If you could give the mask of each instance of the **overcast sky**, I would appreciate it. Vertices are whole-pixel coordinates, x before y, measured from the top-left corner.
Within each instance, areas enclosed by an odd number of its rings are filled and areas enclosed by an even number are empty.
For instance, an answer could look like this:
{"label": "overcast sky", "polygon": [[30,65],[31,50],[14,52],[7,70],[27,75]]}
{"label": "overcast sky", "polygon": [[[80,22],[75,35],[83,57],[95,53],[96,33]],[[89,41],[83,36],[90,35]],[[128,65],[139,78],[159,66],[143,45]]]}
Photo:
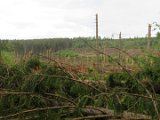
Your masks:
{"label": "overcast sky", "polygon": [[149,23],[155,22],[160,23],[160,0],[0,0],[0,39],[4,39],[39,38],[65,37],[91,36],[95,36],[95,14],[98,13],[99,15],[99,33],[101,36],[110,37],[113,35],[115,38],[119,32],[122,32],[122,37],[126,37],[145,36],[147,32],[147,27]]}

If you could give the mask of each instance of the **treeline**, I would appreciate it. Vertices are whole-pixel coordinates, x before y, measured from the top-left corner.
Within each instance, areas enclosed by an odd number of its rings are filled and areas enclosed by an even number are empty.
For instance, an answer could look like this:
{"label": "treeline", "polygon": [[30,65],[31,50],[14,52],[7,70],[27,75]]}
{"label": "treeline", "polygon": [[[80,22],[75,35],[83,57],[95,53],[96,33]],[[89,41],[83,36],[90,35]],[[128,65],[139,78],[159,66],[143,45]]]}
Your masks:
{"label": "treeline", "polygon": [[64,49],[67,49],[72,47],[72,40],[68,38],[54,38],[52,39],[41,39],[25,40],[18,40],[10,41],[11,45],[12,43],[13,48],[15,51],[16,52],[22,54],[26,53],[30,51],[32,51],[33,54],[37,54],[45,51],[51,49],[49,50],[56,51]]}
{"label": "treeline", "polygon": [[[69,49],[81,48],[84,49],[90,49],[95,48],[96,44],[96,40],[95,37],[79,37],[75,38],[57,38],[43,39],[39,39],[21,40],[0,40],[0,50],[14,51],[15,52],[19,54],[22,54],[32,51],[33,54],[37,54],[40,53],[45,52],[48,50],[50,50],[56,52],[60,50]],[[147,45],[147,38],[130,38],[126,39],[122,39],[121,41],[121,45],[123,49],[145,48],[143,49],[145,49]],[[102,38],[99,37],[100,43],[100,48],[109,48],[114,47],[118,48],[119,46],[119,41],[118,39]],[[155,37],[156,38],[152,38],[152,48],[159,48],[160,45],[158,36],[157,38]]]}
{"label": "treeline", "polygon": [[[58,38],[42,39],[37,39],[21,40],[1,40],[0,46],[1,50],[9,51],[13,51],[19,54],[23,54],[28,52],[31,51],[32,51],[33,54],[36,54],[44,52],[48,50],[50,50],[56,52],[60,50],[76,48],[87,48],[88,45],[83,41],[94,41],[94,38],[85,38],[79,37],[77,38]],[[93,42],[88,42],[93,44],[95,43]]]}

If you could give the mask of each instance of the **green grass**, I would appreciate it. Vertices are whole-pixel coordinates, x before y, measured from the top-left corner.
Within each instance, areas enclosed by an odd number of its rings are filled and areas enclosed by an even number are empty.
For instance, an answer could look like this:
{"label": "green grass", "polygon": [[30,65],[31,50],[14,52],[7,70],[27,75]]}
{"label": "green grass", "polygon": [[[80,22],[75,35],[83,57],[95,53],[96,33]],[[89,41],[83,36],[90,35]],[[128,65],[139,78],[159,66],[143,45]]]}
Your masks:
{"label": "green grass", "polygon": [[2,58],[5,64],[10,65],[14,65],[15,63],[15,57],[13,52],[11,52],[3,51],[2,54]]}
{"label": "green grass", "polygon": [[58,51],[57,54],[58,55],[64,57],[75,57],[79,55],[78,53],[72,50],[60,50],[62,51]]}

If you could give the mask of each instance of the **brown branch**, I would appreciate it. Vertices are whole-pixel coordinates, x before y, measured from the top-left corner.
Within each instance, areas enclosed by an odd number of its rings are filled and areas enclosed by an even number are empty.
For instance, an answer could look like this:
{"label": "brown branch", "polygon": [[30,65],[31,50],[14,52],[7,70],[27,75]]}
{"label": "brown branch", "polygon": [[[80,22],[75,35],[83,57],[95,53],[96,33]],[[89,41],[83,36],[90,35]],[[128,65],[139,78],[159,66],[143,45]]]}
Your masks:
{"label": "brown branch", "polygon": [[50,93],[45,93],[45,95],[47,95],[57,97],[61,98],[68,101],[69,102],[75,105],[77,104],[73,101],[63,96],[58,95]]}
{"label": "brown branch", "polygon": [[88,116],[75,118],[72,120],[81,120],[90,119],[103,118],[111,119],[112,118],[120,118],[120,116],[116,116],[104,115],[90,115],[92,116]]}
{"label": "brown branch", "polygon": [[29,92],[17,92],[13,91],[15,92],[7,91],[0,91],[0,96],[13,95],[33,95],[33,93]]}
{"label": "brown branch", "polygon": [[53,110],[60,109],[71,108],[75,108],[75,106],[53,106],[53,107],[39,108],[32,109],[23,111],[13,114],[5,116],[1,116],[0,119],[6,119],[15,117],[23,114],[28,113],[39,111]]}

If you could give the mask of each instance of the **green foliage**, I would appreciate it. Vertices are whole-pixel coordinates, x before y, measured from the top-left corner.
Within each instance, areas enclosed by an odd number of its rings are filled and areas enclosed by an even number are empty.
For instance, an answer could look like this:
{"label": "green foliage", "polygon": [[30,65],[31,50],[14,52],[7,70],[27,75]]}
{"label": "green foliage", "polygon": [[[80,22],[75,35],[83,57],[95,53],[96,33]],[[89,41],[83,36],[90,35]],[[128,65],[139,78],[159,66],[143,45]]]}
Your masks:
{"label": "green foliage", "polygon": [[157,32],[157,36],[156,36],[159,40],[160,38],[160,32]]}
{"label": "green foliage", "polygon": [[12,52],[2,51],[2,58],[5,64],[10,65],[14,65],[15,57],[14,58],[14,53]]}
{"label": "green foliage", "polygon": [[[37,111],[20,115],[15,117],[15,119],[24,119],[28,118],[36,120],[42,119],[62,119],[66,117],[72,118],[76,117],[81,116],[83,112],[83,108],[90,106],[114,109],[117,113],[121,113],[124,111],[129,111],[139,113],[145,113],[152,116],[156,119],[156,115],[152,100],[141,97],[139,96],[147,96],[145,89],[147,89],[152,94],[156,91],[157,107],[160,112],[159,100],[160,88],[160,58],[151,56],[148,60],[148,63],[144,56],[135,56],[134,59],[140,64],[141,70],[136,73],[129,73],[124,72],[120,73],[114,73],[107,75],[106,80],[106,84],[99,84],[80,82],[73,80],[73,77],[62,68],[56,65],[46,64],[42,63],[38,58],[32,58],[21,63],[14,65],[14,57],[13,50],[19,54],[23,54],[31,50],[33,51],[33,54],[38,54],[42,52],[44,53],[49,49],[56,52],[57,55],[64,57],[75,57],[80,55],[72,49],[76,48],[91,49],[90,47],[94,48],[95,44],[95,38],[78,38],[72,38],[74,39],[65,38],[33,40],[7,41],[3,47],[1,43],[2,54],[5,64],[0,64],[0,88],[3,90],[7,90],[7,92],[21,92],[24,94],[15,94],[11,93],[0,97],[0,116],[3,115],[3,116],[17,113],[25,110],[52,107],[69,105],[70,106],[74,105],[75,109],[62,108],[58,109],[51,110]],[[141,49],[145,51],[147,43],[147,38],[134,38],[132,39],[123,39],[122,41],[123,49],[127,50],[130,49]],[[89,70],[89,75],[76,75],[82,79],[93,80],[102,80],[101,77],[102,75],[99,74],[91,68]],[[100,37],[101,43],[100,47],[103,48],[107,46],[109,48],[113,47],[118,48],[119,46],[119,40],[112,40],[104,38],[102,40]],[[157,34],[157,38],[152,38],[152,48],[159,49],[159,38]],[[119,61],[116,57],[114,62],[109,56],[107,59],[110,64]],[[141,82],[144,86],[144,87],[138,83]],[[117,56],[117,54],[112,54],[112,56]],[[126,62],[123,60],[124,64]],[[35,116],[38,118],[33,118]],[[99,59],[102,60],[102,57]],[[152,63],[150,62],[152,59]]]}
{"label": "green foliage", "polygon": [[0,64],[0,70],[1,76],[2,76],[6,77],[7,75],[7,66],[3,64]]}
{"label": "green foliage", "polygon": [[[152,57],[154,63],[146,63],[145,67],[140,71],[136,73],[131,73],[129,74],[125,72],[121,73],[113,73],[107,76],[106,80],[106,84],[88,83],[81,81],[76,80],[64,69],[55,64],[45,64],[36,58],[32,58],[22,64],[19,64],[9,67],[3,64],[0,64],[0,85],[1,89],[11,93],[0,97],[0,115],[4,116],[18,113],[26,110],[44,108],[62,106],[74,106],[76,107],[71,109],[65,108],[59,108],[51,110],[38,110],[33,112],[25,113],[15,117],[15,118],[20,119],[25,119],[30,117],[35,120],[42,119],[62,119],[66,117],[71,118],[77,117],[85,114],[83,109],[88,106],[105,108],[114,109],[118,114],[124,111],[129,111],[138,113],[142,113],[145,111],[146,114],[151,115],[155,117],[156,115],[152,100],[139,96],[146,96],[146,89],[153,93],[153,91],[149,85],[144,82],[145,88],[136,81],[143,83],[143,80],[149,80],[155,88],[155,86],[155,85],[159,85],[159,80],[160,67],[159,58]],[[156,92],[157,100],[160,96],[156,89],[155,90]],[[158,110],[160,110],[159,101],[157,101]],[[14,92],[18,92],[17,94],[13,94]],[[34,118],[36,116],[39,118]]]}
{"label": "green foliage", "polygon": [[[2,89],[29,93],[31,94],[14,95],[10,94],[12,95],[5,96],[0,98],[0,115],[14,114],[15,113],[19,111],[23,111],[27,109],[40,108],[52,106],[57,106],[65,104],[65,100],[60,100],[56,97],[46,96],[47,93],[51,94],[55,94],[62,95],[66,97],[70,96],[71,98],[76,99],[80,96],[89,95],[94,95],[96,92],[92,89],[79,83],[75,83],[75,82],[71,80],[71,76],[67,73],[61,68],[55,65],[47,65],[43,64],[36,58],[31,58],[31,59],[27,61],[22,65],[15,65],[8,68],[7,66],[3,65],[1,65],[0,70],[1,76],[0,83]],[[42,119],[51,119],[51,116],[47,116],[53,114],[55,115],[57,119],[60,119],[60,114],[67,111],[62,109],[62,113],[61,113],[61,109],[57,111],[52,111],[48,110],[43,112],[36,112],[28,115],[32,116],[37,115]],[[23,114],[23,115],[18,117],[24,117],[24,118],[28,116],[27,114]]]}
{"label": "green foliage", "polygon": [[[136,73],[129,73],[129,74],[124,72],[122,73],[114,73],[110,74],[106,79],[108,80],[106,82],[107,86],[115,90],[117,89],[118,90],[120,89],[122,93],[123,92],[127,92],[131,94],[141,94],[142,96],[148,94],[146,91],[146,89],[151,93],[149,94],[153,94],[155,92],[159,97],[160,91],[160,67],[160,58],[158,57],[150,56],[148,61],[144,62],[143,63],[143,68],[139,71]],[[120,108],[120,110],[124,110],[129,109],[132,111],[140,112],[140,113],[144,111],[153,116],[156,116],[156,114],[154,110],[153,103],[149,99],[145,100],[145,98],[138,98],[138,100],[135,96],[131,96],[125,95],[127,96],[123,96],[122,98],[119,96],[120,101],[115,101],[114,99],[110,98],[111,100],[109,103],[110,108],[113,108],[117,110],[119,110],[115,108]],[[135,105],[135,101],[137,101],[136,103]],[[152,62],[152,63],[150,62],[151,60]],[[124,89],[126,90],[123,90]]]}
{"label": "green foliage", "polygon": [[84,96],[80,99],[79,103],[79,107],[85,107],[87,105],[94,105],[94,101],[91,97],[85,96]]}
{"label": "green foliage", "polygon": [[31,72],[33,70],[38,70],[39,69],[41,64],[39,60],[36,58],[32,58],[28,61],[27,62],[25,67],[28,72]]}
{"label": "green foliage", "polygon": [[108,86],[113,87],[117,86],[122,87],[126,87],[126,85],[127,81],[131,79],[131,77],[126,73],[112,73],[114,74],[110,74],[107,79],[108,80],[107,83]]}
{"label": "green foliage", "polygon": [[100,107],[104,107],[105,109],[108,105],[106,98],[107,99],[105,96],[100,96],[95,100],[94,101],[94,105]]}

